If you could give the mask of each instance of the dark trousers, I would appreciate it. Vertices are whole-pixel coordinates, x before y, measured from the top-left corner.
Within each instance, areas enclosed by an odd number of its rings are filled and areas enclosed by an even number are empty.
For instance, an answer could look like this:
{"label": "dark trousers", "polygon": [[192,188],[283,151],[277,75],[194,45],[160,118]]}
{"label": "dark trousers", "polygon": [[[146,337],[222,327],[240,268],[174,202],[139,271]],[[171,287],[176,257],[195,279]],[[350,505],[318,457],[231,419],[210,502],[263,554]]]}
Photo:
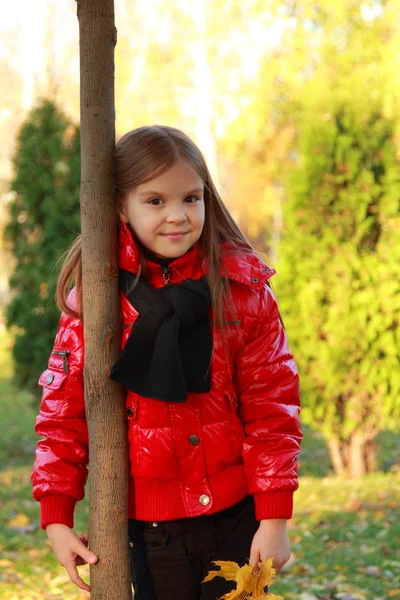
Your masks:
{"label": "dark trousers", "polygon": [[135,593],[135,600],[214,600],[236,588],[236,583],[218,577],[209,582],[201,583],[210,570],[219,570],[211,561],[218,560],[233,561],[242,566],[249,560],[251,543],[259,524],[255,517],[253,497],[249,496],[236,505],[213,515],[204,516],[157,523],[129,520],[130,561],[132,581]]}

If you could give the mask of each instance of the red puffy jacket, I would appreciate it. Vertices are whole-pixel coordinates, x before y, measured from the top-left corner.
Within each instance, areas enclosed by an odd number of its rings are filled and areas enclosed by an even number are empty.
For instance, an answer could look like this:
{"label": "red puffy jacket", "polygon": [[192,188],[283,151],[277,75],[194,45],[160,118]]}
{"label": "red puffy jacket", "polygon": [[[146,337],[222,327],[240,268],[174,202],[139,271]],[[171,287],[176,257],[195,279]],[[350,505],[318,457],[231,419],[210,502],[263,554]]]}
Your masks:
{"label": "red puffy jacket", "polygon": [[[218,323],[214,329],[211,392],[202,394],[189,393],[185,403],[171,403],[143,397],[128,390],[126,397],[130,462],[129,485],[129,518],[160,521],[213,513],[231,506],[250,493],[254,495],[257,519],[291,518],[294,492],[298,486],[296,456],[300,450],[301,432],[299,421],[299,382],[297,370],[280,319],[274,295],[265,282],[275,273],[254,254],[238,254],[225,248],[221,270],[229,277],[236,314],[235,320],[226,322],[227,340],[224,350]],[[73,514],[76,502],[83,498],[88,465],[88,437],[84,403],[83,368],[83,321],[63,313],[47,369],[39,379],[43,394],[36,426],[37,435],[45,437],[38,444],[32,480],[34,497],[41,502],[41,525],[63,523],[73,527]],[[196,247],[170,264],[170,283],[203,277],[205,270]],[[136,274],[138,266],[138,252],[129,228],[122,226],[120,232],[120,267]],[[121,293],[123,320],[122,348],[139,313]],[[165,285],[160,265],[147,261],[149,281],[157,288]],[[69,299],[74,305],[74,291]]]}

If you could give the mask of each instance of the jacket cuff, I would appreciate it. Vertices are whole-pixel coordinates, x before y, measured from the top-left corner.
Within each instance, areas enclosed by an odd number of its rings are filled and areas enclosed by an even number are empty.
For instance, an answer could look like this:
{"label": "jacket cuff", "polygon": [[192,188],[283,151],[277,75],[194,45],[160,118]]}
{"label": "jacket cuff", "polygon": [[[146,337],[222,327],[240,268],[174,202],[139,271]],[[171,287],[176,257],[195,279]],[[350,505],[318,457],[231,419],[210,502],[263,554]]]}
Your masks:
{"label": "jacket cuff", "polygon": [[291,519],[293,512],[293,491],[283,490],[279,491],[268,491],[254,494],[256,517],[257,520],[270,519],[279,519],[277,518]]}
{"label": "jacket cuff", "polygon": [[40,524],[41,528],[46,529],[47,525],[54,523],[64,524],[73,529],[74,521],[74,511],[77,501],[74,497],[65,495],[46,495],[40,500],[41,508],[41,519]]}

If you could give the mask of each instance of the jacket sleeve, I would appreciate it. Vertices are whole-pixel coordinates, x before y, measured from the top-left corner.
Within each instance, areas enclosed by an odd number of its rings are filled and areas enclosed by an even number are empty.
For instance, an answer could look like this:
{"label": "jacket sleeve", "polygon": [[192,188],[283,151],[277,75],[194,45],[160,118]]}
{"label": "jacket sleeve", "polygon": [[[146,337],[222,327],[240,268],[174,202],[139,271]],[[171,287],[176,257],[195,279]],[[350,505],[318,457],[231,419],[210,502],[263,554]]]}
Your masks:
{"label": "jacket sleeve", "polygon": [[33,497],[41,503],[41,527],[45,528],[49,523],[63,523],[73,528],[73,516],[76,502],[84,497],[84,487],[87,477],[88,451],[88,435],[85,415],[83,373],[83,325],[81,321],[62,313],[53,349],[49,359],[48,367],[40,377],[39,384],[43,386],[43,390],[39,414],[36,420],[35,432],[44,438],[38,442],[32,476]]}
{"label": "jacket sleeve", "polygon": [[236,360],[236,383],[239,394],[239,408],[246,435],[243,448],[243,456],[246,476],[251,494],[254,495],[257,519],[282,518],[291,518],[293,509],[293,492],[298,488],[297,460],[302,436],[299,418],[300,406],[299,381],[298,372],[279,315],[278,307],[272,290],[266,285],[261,292],[258,314],[254,315],[255,324]]}

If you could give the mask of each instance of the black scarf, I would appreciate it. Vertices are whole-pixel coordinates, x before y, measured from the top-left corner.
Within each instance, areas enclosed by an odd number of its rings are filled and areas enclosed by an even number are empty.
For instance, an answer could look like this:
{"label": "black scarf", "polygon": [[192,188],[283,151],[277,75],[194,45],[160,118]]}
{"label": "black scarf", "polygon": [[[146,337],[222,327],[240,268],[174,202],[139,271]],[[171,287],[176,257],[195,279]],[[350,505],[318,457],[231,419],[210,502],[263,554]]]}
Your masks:
{"label": "black scarf", "polygon": [[[178,284],[168,284],[158,290],[143,279],[139,280],[132,292],[127,297],[139,314],[122,353],[112,368],[110,378],[124,387],[145,397],[174,402],[185,402],[187,392],[205,393],[211,390],[210,364],[212,351],[212,337],[209,322],[208,310],[211,303],[211,295],[206,277],[198,280],[185,280]],[[135,278],[130,272],[120,270],[120,277],[123,290],[127,291]]]}

